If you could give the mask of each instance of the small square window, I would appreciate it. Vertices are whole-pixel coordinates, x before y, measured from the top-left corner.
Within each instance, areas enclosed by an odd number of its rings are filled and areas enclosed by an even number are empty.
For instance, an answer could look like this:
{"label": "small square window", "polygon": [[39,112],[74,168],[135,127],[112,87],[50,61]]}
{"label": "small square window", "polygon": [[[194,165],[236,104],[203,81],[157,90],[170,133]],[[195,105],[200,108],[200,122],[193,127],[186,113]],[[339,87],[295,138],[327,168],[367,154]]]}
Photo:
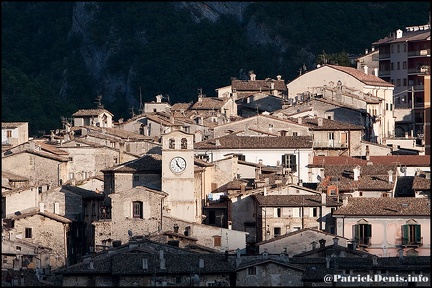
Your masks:
{"label": "small square window", "polygon": [[25,238],[32,238],[32,228],[25,228]]}
{"label": "small square window", "polygon": [[256,267],[254,266],[250,267],[248,267],[248,275],[255,275],[257,274]]}
{"label": "small square window", "polygon": [[214,236],[214,246],[216,247],[220,247],[221,245],[221,236]]}

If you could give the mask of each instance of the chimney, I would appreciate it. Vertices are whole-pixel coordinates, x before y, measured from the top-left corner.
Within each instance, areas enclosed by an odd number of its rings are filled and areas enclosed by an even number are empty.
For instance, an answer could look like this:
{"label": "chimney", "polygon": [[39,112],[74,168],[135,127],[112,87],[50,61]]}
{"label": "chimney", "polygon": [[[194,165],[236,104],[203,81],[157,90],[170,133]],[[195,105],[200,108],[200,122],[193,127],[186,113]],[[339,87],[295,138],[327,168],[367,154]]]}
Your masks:
{"label": "chimney", "polygon": [[371,48],[372,53],[373,52],[375,51],[375,47],[373,45]]}
{"label": "chimney", "polygon": [[297,120],[298,120],[298,124],[302,124],[302,117],[298,117]]}
{"label": "chimney", "polygon": [[399,28],[396,32],[396,38],[401,38],[403,34],[403,31],[400,29]]}
{"label": "chimney", "polygon": [[379,69],[377,68],[378,67],[374,68],[374,74],[377,78],[379,74],[379,72],[378,74]]}
{"label": "chimney", "polygon": [[256,79],[256,74],[253,73],[253,71],[250,75],[250,79],[251,81],[255,81]]}
{"label": "chimney", "polygon": [[276,76],[278,81],[280,81],[282,76],[280,75],[278,75]]}
{"label": "chimney", "polygon": [[325,246],[326,240],[325,239],[321,239],[320,241],[319,239],[320,248],[324,248]]}
{"label": "chimney", "polygon": [[330,267],[330,258],[331,260],[330,256],[326,256],[326,268],[329,269]]}
{"label": "chimney", "polygon": [[35,150],[35,142],[32,140],[30,140],[29,143],[29,149],[33,151]]}
{"label": "chimney", "polygon": [[341,206],[346,207],[348,204],[348,197],[346,196],[344,196],[342,200],[343,201],[343,205]]}
{"label": "chimney", "polygon": [[353,169],[354,175],[354,181],[358,181],[360,177],[360,167],[359,165],[357,166]]}
{"label": "chimney", "polygon": [[377,266],[378,264],[378,257],[374,255],[373,257],[372,255],[372,264],[373,266]]}
{"label": "chimney", "polygon": [[157,103],[161,103],[161,101],[163,97],[160,93],[159,95],[156,96],[156,101]]}
{"label": "chimney", "polygon": [[368,67],[366,64],[364,67],[364,73],[367,74],[368,74]]}
{"label": "chimney", "polygon": [[44,205],[45,207],[44,203],[40,202],[39,205],[39,210],[42,214],[44,211]]}
{"label": "chimney", "polygon": [[317,120],[318,122],[318,126],[322,127],[323,125],[323,119],[322,118],[318,118]]}
{"label": "chimney", "polygon": [[338,246],[338,242],[339,238],[335,237],[333,239],[334,243],[333,244],[334,246]]}
{"label": "chimney", "polygon": [[312,241],[314,242],[311,242],[312,248],[313,250],[317,248],[316,247],[318,243],[316,241]]}
{"label": "chimney", "polygon": [[178,233],[179,229],[179,226],[176,224],[174,224],[174,232],[177,233]]}
{"label": "chimney", "polygon": [[393,172],[394,171],[390,170],[388,172],[389,179],[388,180],[389,183],[393,183],[393,179],[392,176]]}
{"label": "chimney", "polygon": [[369,161],[370,161],[370,152],[369,145],[366,145],[366,160]]}
{"label": "chimney", "polygon": [[219,138],[218,140],[217,138],[215,141],[215,146],[218,147],[221,145],[220,142]]}
{"label": "chimney", "polygon": [[164,252],[163,250],[160,250],[160,269],[166,269],[165,265]]}
{"label": "chimney", "polygon": [[368,54],[368,49],[366,47],[365,51],[365,55]]}
{"label": "chimney", "polygon": [[148,259],[146,258],[142,258],[142,268],[143,270],[147,270],[148,268]]}
{"label": "chimney", "polygon": [[326,197],[327,197],[326,193],[321,193],[321,203],[325,205],[326,203]]}

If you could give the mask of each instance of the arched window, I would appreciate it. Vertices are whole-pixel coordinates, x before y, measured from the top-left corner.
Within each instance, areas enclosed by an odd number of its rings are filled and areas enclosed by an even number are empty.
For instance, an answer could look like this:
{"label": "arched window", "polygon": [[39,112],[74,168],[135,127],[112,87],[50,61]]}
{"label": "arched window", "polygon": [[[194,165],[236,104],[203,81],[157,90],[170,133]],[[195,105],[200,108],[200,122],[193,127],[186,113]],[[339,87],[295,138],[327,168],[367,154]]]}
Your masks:
{"label": "arched window", "polygon": [[187,139],[186,138],[182,138],[181,141],[181,149],[187,149]]}
{"label": "arched window", "polygon": [[139,201],[133,201],[132,205],[133,213],[133,218],[138,218],[143,219],[143,202]]}
{"label": "arched window", "polygon": [[170,140],[169,138],[169,149],[175,149],[175,139],[171,138]]}

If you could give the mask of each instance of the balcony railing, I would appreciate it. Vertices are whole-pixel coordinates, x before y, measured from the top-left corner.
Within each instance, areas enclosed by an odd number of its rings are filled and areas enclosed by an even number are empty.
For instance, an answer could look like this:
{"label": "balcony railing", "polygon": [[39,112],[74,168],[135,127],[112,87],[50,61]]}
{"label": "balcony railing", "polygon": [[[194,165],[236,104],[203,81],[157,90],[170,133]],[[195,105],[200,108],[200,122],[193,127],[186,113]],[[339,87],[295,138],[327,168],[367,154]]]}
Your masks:
{"label": "balcony railing", "polygon": [[390,53],[379,53],[379,59],[386,59],[390,58]]}
{"label": "balcony railing", "polygon": [[408,52],[408,56],[430,56],[430,49],[421,49],[423,50],[410,51]]}
{"label": "balcony railing", "polygon": [[390,70],[379,70],[379,76],[381,77],[390,76],[391,74]]}
{"label": "balcony railing", "polygon": [[313,147],[316,148],[348,148],[348,144],[346,143],[342,143],[332,142],[332,143],[328,141],[314,141],[313,143]]}
{"label": "balcony railing", "polygon": [[420,239],[406,238],[400,238],[396,239],[396,244],[400,245],[404,247],[419,247],[423,245],[423,237],[420,237]]}

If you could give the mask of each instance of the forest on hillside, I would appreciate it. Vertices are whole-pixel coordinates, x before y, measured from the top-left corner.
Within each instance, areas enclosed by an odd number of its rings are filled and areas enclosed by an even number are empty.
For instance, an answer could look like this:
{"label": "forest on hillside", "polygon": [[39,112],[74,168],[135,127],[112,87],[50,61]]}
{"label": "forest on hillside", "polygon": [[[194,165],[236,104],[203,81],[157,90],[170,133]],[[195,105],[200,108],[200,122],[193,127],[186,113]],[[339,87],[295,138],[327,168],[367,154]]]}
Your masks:
{"label": "forest on hillside", "polygon": [[[198,87],[208,96],[215,96],[217,88],[229,85],[232,77],[239,77],[239,70],[247,71],[254,70],[258,79],[275,78],[279,73],[287,82],[298,76],[299,68],[305,66],[312,70],[321,54],[336,55],[360,54],[374,42],[405,26],[424,25],[429,21],[430,2],[251,2],[243,12],[242,22],[228,14],[221,14],[217,21],[206,20],[194,21],[188,8],[177,8],[170,2],[121,2],[88,2],[79,9],[77,2],[2,2],[2,122],[19,121],[29,121],[30,136],[36,137],[48,133],[52,129],[62,128],[61,117],[69,117],[79,109],[95,108],[96,96],[102,95],[102,104],[113,113],[115,119],[131,117],[131,110],[137,113],[140,90],[144,102],[153,101],[158,93],[169,97],[171,103],[196,101]],[[256,40],[267,39],[262,42]]]}

